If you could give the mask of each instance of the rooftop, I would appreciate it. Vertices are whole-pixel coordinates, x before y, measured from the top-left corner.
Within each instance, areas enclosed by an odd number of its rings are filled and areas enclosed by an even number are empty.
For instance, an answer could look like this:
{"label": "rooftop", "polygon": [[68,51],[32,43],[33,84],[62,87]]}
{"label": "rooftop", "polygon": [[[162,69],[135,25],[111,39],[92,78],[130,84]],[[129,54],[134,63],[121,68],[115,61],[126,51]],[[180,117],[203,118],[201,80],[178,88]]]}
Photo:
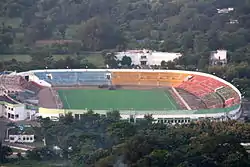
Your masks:
{"label": "rooftop", "polygon": [[35,133],[35,131],[32,126],[28,125],[22,125],[20,126],[16,126],[12,128],[10,128],[8,134],[11,135],[34,135]]}

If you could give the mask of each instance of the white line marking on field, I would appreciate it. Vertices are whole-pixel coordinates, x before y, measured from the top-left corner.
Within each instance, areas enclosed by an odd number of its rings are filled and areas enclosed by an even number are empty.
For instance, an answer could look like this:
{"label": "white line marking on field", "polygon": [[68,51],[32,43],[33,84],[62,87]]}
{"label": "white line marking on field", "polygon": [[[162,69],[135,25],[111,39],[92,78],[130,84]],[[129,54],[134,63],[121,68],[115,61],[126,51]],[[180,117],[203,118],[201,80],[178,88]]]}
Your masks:
{"label": "white line marking on field", "polygon": [[171,105],[172,105],[172,109],[176,109],[175,110],[177,109],[175,105],[174,105],[166,92],[164,90],[164,96],[167,97],[168,101],[170,101]]}
{"label": "white line marking on field", "polygon": [[70,108],[71,110],[71,107],[69,103],[68,102],[67,96],[66,96],[64,92],[63,91],[63,95],[67,104],[69,110]]}

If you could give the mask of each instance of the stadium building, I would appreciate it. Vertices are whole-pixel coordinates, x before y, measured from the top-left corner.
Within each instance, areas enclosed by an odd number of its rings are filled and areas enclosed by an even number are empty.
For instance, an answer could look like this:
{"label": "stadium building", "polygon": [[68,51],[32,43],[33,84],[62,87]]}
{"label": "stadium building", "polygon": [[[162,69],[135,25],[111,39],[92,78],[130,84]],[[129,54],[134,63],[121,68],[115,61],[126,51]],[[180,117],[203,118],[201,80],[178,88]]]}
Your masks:
{"label": "stadium building", "polygon": [[221,120],[234,119],[238,119],[241,114],[241,94],[238,89],[228,82],[213,75],[197,72],[173,70],[109,69],[49,69],[45,70],[36,70],[19,73],[2,74],[0,81],[1,93],[0,97],[1,105],[0,110],[1,116],[5,117],[13,121],[17,121],[27,119],[34,119],[39,116],[46,117],[56,120],[61,116],[71,112],[76,119],[81,119],[84,113],[91,109],[97,113],[105,115],[107,111],[115,110],[119,110],[122,118],[127,119],[131,118],[140,119],[149,114],[158,122],[174,124],[177,123],[186,123],[203,119]]}
{"label": "stadium building", "polygon": [[159,52],[143,49],[145,50],[128,50],[124,52],[120,52],[116,53],[116,56],[118,60],[122,60],[123,57],[126,56],[131,58],[132,62],[132,64],[137,65],[161,65],[162,60],[163,61],[168,62],[168,61],[172,61],[177,58],[181,57],[183,55],[180,53],[175,53],[163,52]]}

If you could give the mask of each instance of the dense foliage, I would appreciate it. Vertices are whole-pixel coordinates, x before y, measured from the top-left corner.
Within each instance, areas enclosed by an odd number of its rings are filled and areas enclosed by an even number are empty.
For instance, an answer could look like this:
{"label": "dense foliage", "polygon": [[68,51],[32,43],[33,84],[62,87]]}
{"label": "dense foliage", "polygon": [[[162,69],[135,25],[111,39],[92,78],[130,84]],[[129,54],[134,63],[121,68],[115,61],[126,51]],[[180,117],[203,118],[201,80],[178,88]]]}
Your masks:
{"label": "dense foliage", "polygon": [[[249,56],[250,52],[249,46],[250,36],[249,20],[250,16],[250,3],[246,0],[234,1],[236,0],[162,0],[95,0],[91,1],[71,0],[2,0],[0,3],[0,20],[2,23],[0,26],[0,54],[27,54],[31,55],[32,59],[30,63],[18,62],[14,59],[10,61],[0,64],[0,69],[4,69],[21,71],[34,68],[64,68],[67,66],[71,68],[97,67],[78,56],[84,51],[119,50],[141,48],[145,48],[170,52],[180,52],[184,55],[173,64],[167,64],[166,66],[171,69],[177,67],[183,69],[194,70],[198,69],[207,72],[213,73],[230,81],[235,78],[238,78],[235,85],[239,85],[249,97],[250,74],[248,65],[250,62]],[[224,49],[228,50],[228,56],[229,64],[224,67],[208,67],[208,63],[210,52],[219,49]],[[61,54],[70,54],[69,61],[64,61],[54,62],[57,60],[51,58],[52,53]],[[49,54],[44,53],[42,54],[36,52],[47,44],[50,46],[44,48]],[[222,13],[218,13],[218,9],[224,9],[233,8],[233,10]],[[111,65],[111,67],[117,67],[117,65]],[[62,40],[56,43],[55,40]],[[40,40],[45,40],[41,44]],[[41,59],[45,59],[42,61],[37,61]]]}
{"label": "dense foliage", "polygon": [[98,115],[90,111],[82,116],[80,120],[75,120],[70,114],[63,117],[57,122],[53,122],[48,119],[41,119],[42,128],[45,136],[47,147],[27,152],[27,158],[18,161],[19,166],[52,161],[63,162],[68,166],[85,167],[91,166],[102,167],[117,166],[132,167],[158,167],[162,166],[175,167],[186,167],[190,166],[197,167],[220,167],[224,166],[239,167],[244,167],[248,166],[250,162],[247,152],[240,144],[242,142],[250,142],[250,127],[249,123],[243,124],[235,121],[223,122],[217,122],[203,121],[186,125],[181,125],[173,126],[161,124],[152,124],[152,117],[146,116],[144,120],[130,121],[119,120],[119,111],[108,112],[107,117]]}
{"label": "dense foliage", "polygon": [[[28,54],[31,58],[29,62],[13,60],[0,62],[0,70],[11,70],[22,71],[40,68],[97,68],[95,64],[90,63],[84,58],[80,56],[84,51],[103,51],[104,64],[108,64],[110,68],[117,68],[118,64],[113,53],[107,55],[106,52],[128,49],[136,49],[145,48],[155,50],[171,52],[181,52],[184,56],[173,62],[162,62],[161,68],[176,69],[199,70],[215,74],[231,82],[249,97],[250,93],[250,44],[250,4],[248,0],[122,0],[0,0],[0,58],[17,54]],[[75,120],[69,115],[56,122],[45,119],[41,120],[44,135],[46,139],[47,147],[28,152],[27,161],[20,159],[18,165],[54,160],[64,160],[75,166],[98,166],[102,167],[109,166],[167,166],[171,167],[204,166],[215,167],[226,166],[249,166],[249,160],[245,150],[240,146],[239,142],[249,142],[250,126],[232,121],[228,122],[211,122],[207,121],[185,125],[179,125],[175,127],[159,124],[151,124],[150,116],[145,120],[138,121],[134,124],[119,120],[119,113],[115,112],[109,113],[107,118],[89,112],[80,120]],[[209,67],[208,63],[210,52],[219,49],[228,49],[228,65]],[[8,147],[0,146],[1,163],[6,162],[6,156],[12,152]],[[125,57],[120,64],[127,67],[131,66],[131,60]],[[53,54],[66,54],[70,56],[60,60],[56,60]],[[226,13],[218,13],[217,9],[231,8],[235,9]],[[55,146],[61,149],[55,151]]]}

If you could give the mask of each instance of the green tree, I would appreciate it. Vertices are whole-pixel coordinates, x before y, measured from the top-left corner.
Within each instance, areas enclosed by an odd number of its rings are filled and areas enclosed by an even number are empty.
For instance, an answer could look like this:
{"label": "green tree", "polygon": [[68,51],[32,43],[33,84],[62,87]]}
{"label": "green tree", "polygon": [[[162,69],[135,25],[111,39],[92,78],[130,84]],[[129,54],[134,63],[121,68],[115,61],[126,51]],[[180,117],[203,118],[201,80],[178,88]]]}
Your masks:
{"label": "green tree", "polygon": [[117,68],[118,67],[118,63],[119,61],[113,52],[109,53],[105,53],[104,51],[103,55],[104,59],[104,63],[107,65],[108,65],[109,68]]}
{"label": "green tree", "polygon": [[0,142],[0,163],[6,163],[7,161],[7,157],[11,155],[12,155],[12,149],[10,147],[3,145],[2,146],[2,142]]}
{"label": "green tree", "polygon": [[115,120],[117,120],[115,121],[120,120],[121,116],[120,117],[120,112],[118,110],[115,110],[107,112],[107,117],[110,119]]}
{"label": "green tree", "polygon": [[115,27],[111,23],[108,19],[97,17],[93,17],[85,22],[81,25],[78,31],[78,35],[80,39],[81,40],[82,40],[83,47],[89,50],[98,50],[115,48],[117,46],[121,44],[123,44],[124,40],[122,36],[122,33]]}
{"label": "green tree", "polygon": [[49,49],[43,48],[41,49],[36,49],[31,52],[30,55],[32,59],[32,61],[36,66],[36,68],[43,68],[43,69],[47,67],[48,68],[50,68],[51,67],[53,62],[53,58],[51,52],[47,50]]}
{"label": "green tree", "polygon": [[10,47],[13,43],[14,39],[14,34],[13,30],[11,26],[8,26],[3,23],[2,24],[1,26],[0,24],[0,53],[4,53],[9,51]]}
{"label": "green tree", "polygon": [[131,58],[127,56],[123,56],[121,61],[121,65],[124,66],[130,67],[132,63],[132,62]]}

